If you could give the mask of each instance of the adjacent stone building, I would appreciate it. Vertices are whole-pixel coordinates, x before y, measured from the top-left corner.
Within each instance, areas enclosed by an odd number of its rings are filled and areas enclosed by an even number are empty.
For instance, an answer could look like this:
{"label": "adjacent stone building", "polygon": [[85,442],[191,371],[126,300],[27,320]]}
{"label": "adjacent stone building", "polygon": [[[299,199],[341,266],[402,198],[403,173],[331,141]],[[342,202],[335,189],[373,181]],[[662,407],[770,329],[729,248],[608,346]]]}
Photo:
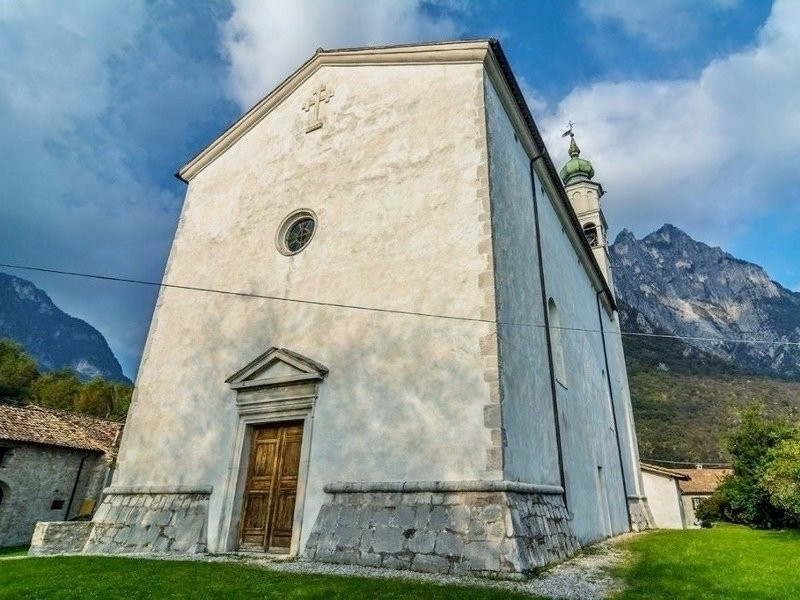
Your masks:
{"label": "adjacent stone building", "polygon": [[109,468],[115,453],[114,444],[121,430],[121,424],[87,416],[54,411],[34,406],[18,407],[0,404],[0,547],[24,545],[29,543],[37,521],[64,521],[81,516],[90,517],[109,478]]}
{"label": "adjacent stone building", "polygon": [[641,462],[644,488],[653,518],[653,525],[658,528],[687,528],[698,527],[700,523],[696,515],[696,509],[701,501],[711,496],[723,479],[732,473],[732,469],[703,467],[702,465],[689,469],[680,468],[670,469]]}
{"label": "adjacent stone building", "polygon": [[492,40],[344,50],[319,51],[178,172],[188,189],[148,337],[114,480],[82,544],[85,552],[281,552],[317,560],[443,572],[521,572],[571,554],[583,545],[647,524],[624,360],[600,206],[602,190],[572,139],[571,159],[559,178],[499,44]]}

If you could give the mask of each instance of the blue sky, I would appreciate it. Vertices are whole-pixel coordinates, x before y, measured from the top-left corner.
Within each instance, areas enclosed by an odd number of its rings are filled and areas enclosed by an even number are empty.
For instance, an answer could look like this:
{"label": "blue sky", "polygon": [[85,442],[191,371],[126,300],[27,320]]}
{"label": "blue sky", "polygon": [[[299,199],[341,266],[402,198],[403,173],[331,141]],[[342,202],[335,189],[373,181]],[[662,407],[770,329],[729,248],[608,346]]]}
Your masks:
{"label": "blue sky", "polygon": [[[183,2],[0,0],[0,140],[0,176],[4,184],[0,214],[0,261],[153,280],[160,280],[185,189],[173,176],[174,171],[318,48],[492,36],[500,39],[557,163],[565,158],[566,147],[560,136],[568,120],[574,120],[579,143],[608,192],[603,200],[613,235],[625,226],[640,237],[669,221],[699,239],[763,266],[782,285],[800,291],[800,45],[800,2],[789,0],[540,0],[535,2],[378,0]],[[36,282],[66,311],[93,324],[106,336],[128,375],[135,376],[155,297],[154,289],[19,271],[8,271]]]}

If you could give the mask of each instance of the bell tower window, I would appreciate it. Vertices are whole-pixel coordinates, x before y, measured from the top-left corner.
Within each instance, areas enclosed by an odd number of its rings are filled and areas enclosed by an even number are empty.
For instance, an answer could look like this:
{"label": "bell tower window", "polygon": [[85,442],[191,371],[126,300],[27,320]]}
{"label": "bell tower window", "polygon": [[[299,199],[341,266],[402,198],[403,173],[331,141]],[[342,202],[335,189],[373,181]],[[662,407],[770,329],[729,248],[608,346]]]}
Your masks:
{"label": "bell tower window", "polygon": [[591,222],[584,224],[583,229],[584,235],[587,241],[591,247],[595,247],[599,245],[599,240],[597,227],[594,223]]}

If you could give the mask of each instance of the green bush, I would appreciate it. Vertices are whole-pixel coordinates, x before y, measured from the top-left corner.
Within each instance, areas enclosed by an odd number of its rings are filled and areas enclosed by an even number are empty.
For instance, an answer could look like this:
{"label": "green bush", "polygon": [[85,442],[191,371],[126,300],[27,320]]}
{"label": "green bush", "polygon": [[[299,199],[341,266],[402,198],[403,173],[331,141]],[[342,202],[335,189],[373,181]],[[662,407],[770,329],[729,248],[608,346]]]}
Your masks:
{"label": "green bush", "polygon": [[748,525],[752,527],[773,529],[800,526],[800,469],[797,462],[800,458],[800,429],[784,419],[763,417],[761,405],[754,404],[742,411],[740,425],[729,434],[727,441],[728,450],[732,458],[733,473],[724,480],[710,498],[701,503],[698,513],[699,520],[709,522],[721,520]]}
{"label": "green bush", "polygon": [[773,505],[786,511],[795,523],[800,523],[800,435],[796,434],[792,437],[781,441],[770,451],[767,463],[762,472],[761,483],[770,496]]}
{"label": "green bush", "polygon": [[726,503],[723,494],[715,492],[712,496],[706,498],[701,501],[695,511],[696,518],[700,521],[701,528],[709,528],[716,522],[726,520],[724,510]]}

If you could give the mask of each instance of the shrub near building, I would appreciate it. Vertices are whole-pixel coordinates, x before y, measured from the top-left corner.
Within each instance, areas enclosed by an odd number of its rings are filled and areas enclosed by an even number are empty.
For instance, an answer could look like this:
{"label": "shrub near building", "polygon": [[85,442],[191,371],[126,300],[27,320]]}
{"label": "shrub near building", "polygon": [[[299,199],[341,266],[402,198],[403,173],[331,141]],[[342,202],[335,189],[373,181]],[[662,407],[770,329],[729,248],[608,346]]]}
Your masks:
{"label": "shrub near building", "polygon": [[800,428],[789,420],[775,418],[767,419],[762,415],[762,405],[751,405],[742,412],[740,425],[728,435],[727,444],[732,459],[733,473],[726,478],[711,498],[701,503],[696,514],[706,526],[712,521],[723,520],[759,528],[800,527]]}

